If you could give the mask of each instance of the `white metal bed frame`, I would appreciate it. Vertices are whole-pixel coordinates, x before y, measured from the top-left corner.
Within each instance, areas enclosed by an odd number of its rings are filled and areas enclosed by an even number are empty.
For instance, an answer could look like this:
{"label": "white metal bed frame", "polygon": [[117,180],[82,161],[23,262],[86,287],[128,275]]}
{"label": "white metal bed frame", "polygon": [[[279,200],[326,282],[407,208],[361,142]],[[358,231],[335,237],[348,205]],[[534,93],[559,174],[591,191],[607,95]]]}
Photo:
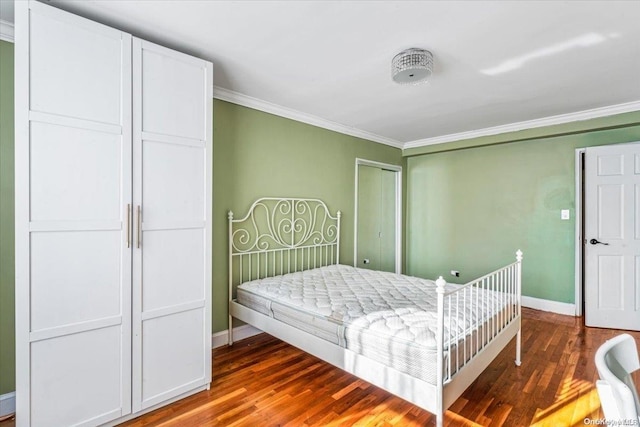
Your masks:
{"label": "white metal bed frame", "polygon": [[[233,219],[233,212],[228,213],[229,233],[229,345],[233,344],[233,317],[237,318],[420,407],[436,415],[436,423],[438,427],[443,425],[445,411],[482,372],[515,335],[516,339],[516,366],[521,365],[521,270],[522,252],[517,250],[515,262],[451,291],[445,291],[446,281],[441,277],[437,280],[437,376],[435,385],[409,375],[239,304],[233,297],[234,288],[245,281],[274,276],[338,263],[340,242],[340,211],[333,217],[323,201],[316,199],[288,198],[261,198],[254,202],[246,216],[240,219]],[[465,324],[467,313],[473,308],[467,301],[482,302],[489,291],[499,295],[501,307],[494,307],[493,315],[487,319],[477,316],[463,333],[452,333],[445,338],[445,324],[449,321],[447,330],[451,331],[452,319],[464,318]]]}

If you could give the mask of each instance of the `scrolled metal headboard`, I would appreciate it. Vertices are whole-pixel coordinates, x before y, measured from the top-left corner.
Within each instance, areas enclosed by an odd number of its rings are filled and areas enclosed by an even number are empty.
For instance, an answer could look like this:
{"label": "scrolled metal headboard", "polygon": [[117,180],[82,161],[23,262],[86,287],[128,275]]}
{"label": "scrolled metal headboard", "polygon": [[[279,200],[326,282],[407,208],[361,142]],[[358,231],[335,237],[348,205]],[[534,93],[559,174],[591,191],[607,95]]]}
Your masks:
{"label": "scrolled metal headboard", "polygon": [[233,299],[233,290],[235,286],[245,281],[274,276],[339,263],[340,224],[341,212],[337,211],[336,216],[332,216],[324,202],[317,199],[291,198],[260,198],[253,203],[246,216],[236,220],[232,211],[228,212],[229,238],[229,299]]}

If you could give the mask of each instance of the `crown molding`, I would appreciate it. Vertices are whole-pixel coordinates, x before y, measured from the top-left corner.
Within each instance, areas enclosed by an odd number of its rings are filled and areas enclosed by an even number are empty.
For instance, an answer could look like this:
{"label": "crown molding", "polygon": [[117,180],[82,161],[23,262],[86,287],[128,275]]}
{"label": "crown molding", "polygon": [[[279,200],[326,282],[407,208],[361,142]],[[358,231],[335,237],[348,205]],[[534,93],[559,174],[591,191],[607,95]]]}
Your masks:
{"label": "crown molding", "polygon": [[218,86],[214,86],[214,98],[261,111],[315,126],[348,135],[368,140],[402,149],[404,144],[402,142],[328,120],[319,117],[314,115],[304,113],[239,93]]}
{"label": "crown molding", "polygon": [[631,102],[577,112],[553,116],[532,120],[519,122],[476,130],[411,141],[404,144],[403,149],[414,148],[463,140],[531,129],[593,119],[603,117],[636,111],[640,111],[640,101]]}
{"label": "crown molding", "polygon": [[8,21],[0,20],[0,40],[1,40],[13,43],[15,42],[15,31],[14,24]]}
{"label": "crown molding", "polygon": [[470,131],[428,138],[403,143],[399,141],[347,126],[312,115],[304,113],[223,88],[218,86],[214,86],[214,98],[262,111],[304,123],[391,146],[396,148],[407,149],[439,144],[526,130],[587,120],[631,112],[640,111],[640,101],[637,101],[553,116]]}

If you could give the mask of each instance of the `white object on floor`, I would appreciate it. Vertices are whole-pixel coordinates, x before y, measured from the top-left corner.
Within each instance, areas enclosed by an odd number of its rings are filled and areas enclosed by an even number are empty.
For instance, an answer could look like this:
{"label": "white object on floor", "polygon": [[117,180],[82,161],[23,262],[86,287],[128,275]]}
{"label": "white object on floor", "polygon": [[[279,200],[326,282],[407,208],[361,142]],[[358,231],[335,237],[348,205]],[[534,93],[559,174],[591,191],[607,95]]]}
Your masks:
{"label": "white object on floor", "polygon": [[634,338],[628,334],[623,334],[607,341],[598,348],[595,357],[595,362],[600,378],[596,384],[602,407],[607,422],[630,422],[635,424],[624,424],[626,425],[637,425],[640,420],[640,402],[637,390],[630,374],[640,369],[639,357]]}

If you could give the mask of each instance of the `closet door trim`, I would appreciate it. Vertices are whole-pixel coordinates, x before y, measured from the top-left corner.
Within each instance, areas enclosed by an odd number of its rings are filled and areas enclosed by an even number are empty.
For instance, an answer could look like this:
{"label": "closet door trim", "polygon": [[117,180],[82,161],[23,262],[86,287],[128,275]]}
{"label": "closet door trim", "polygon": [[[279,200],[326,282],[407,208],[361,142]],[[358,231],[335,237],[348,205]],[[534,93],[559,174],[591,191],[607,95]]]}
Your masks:
{"label": "closet door trim", "polygon": [[359,166],[370,166],[395,172],[396,179],[395,192],[395,211],[396,215],[395,228],[395,273],[402,273],[402,225],[403,221],[402,210],[402,166],[384,163],[367,159],[355,158],[354,209],[354,242],[353,265],[357,267],[358,253],[358,196],[359,174]]}

